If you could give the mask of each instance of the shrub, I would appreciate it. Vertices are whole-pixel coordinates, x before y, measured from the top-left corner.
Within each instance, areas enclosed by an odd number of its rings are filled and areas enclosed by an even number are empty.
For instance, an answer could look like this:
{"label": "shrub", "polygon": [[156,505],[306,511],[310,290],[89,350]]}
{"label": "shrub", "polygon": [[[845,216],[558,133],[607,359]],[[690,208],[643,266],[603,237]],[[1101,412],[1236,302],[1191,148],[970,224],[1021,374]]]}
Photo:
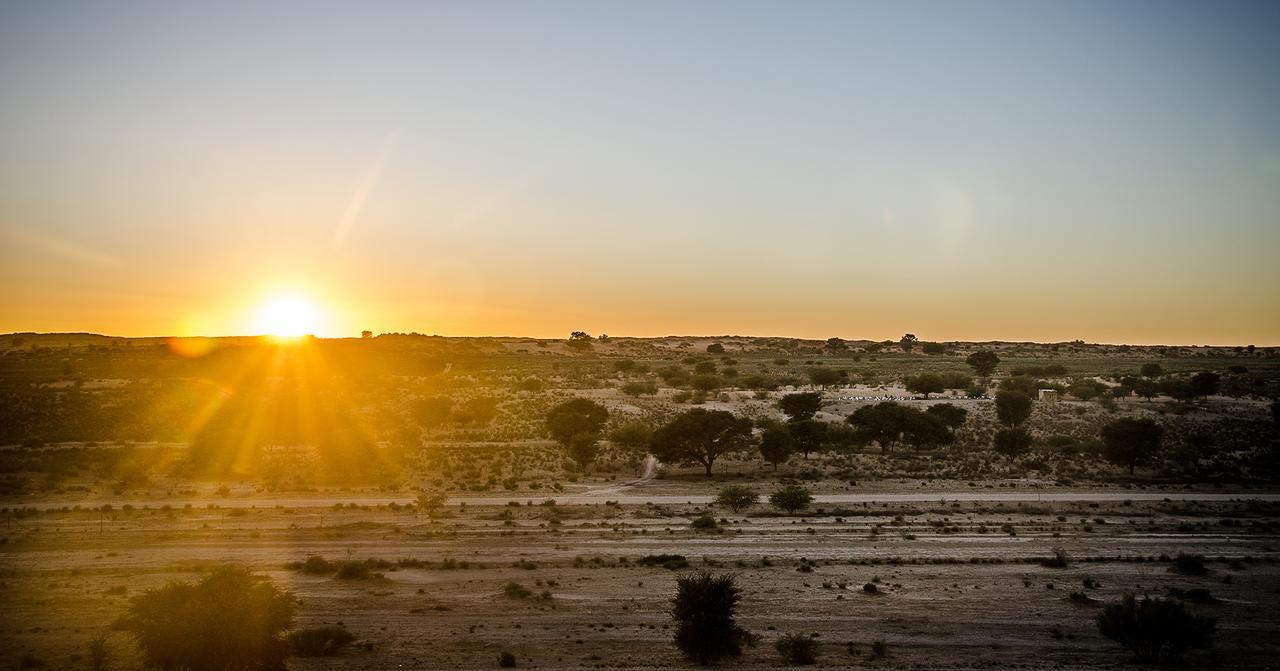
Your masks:
{"label": "shrub", "polygon": [[1208,574],[1208,570],[1205,564],[1205,559],[1203,555],[1190,554],[1180,552],[1174,559],[1170,570],[1179,573],[1186,575],[1200,576]]}
{"label": "shrub", "polygon": [[296,610],[296,600],[291,593],[279,589],[267,578],[254,575],[241,568],[225,567],[215,571],[196,584],[174,581],[133,598],[118,626],[134,638],[147,665],[166,671],[248,671],[283,669],[289,648],[283,634],[291,627]]}
{"label": "shrub", "polygon": [[1061,548],[1055,548],[1054,552],[1054,556],[1041,561],[1041,566],[1052,568],[1068,568],[1070,560],[1065,550]]}
{"label": "shrub", "polygon": [[647,566],[659,566],[671,570],[689,567],[689,563],[685,556],[677,554],[662,554],[654,555],[646,555],[637,560],[636,564]]}
{"label": "shrub", "polygon": [[506,597],[514,599],[528,599],[533,597],[533,592],[528,588],[516,582],[508,582],[503,589],[503,593]]}
{"label": "shrub", "polygon": [[807,665],[816,663],[818,644],[810,635],[796,633],[784,635],[776,642],[775,647],[779,653],[788,663],[796,665]]}
{"label": "shrub", "polygon": [[513,653],[506,651],[502,651],[499,655],[498,663],[501,668],[512,668],[516,666],[516,659]]}
{"label": "shrub", "polygon": [[301,572],[313,575],[323,575],[332,573],[337,569],[336,565],[326,560],[320,556],[313,555],[307,557],[300,566]]}
{"label": "shrub", "polygon": [[734,616],[741,594],[731,575],[713,576],[708,572],[678,577],[676,594],[673,600],[672,616],[677,625],[674,643],[687,657],[705,666],[722,657],[740,657],[742,644],[754,643],[755,637],[734,622]]}
{"label": "shrub", "polygon": [[1098,629],[1105,636],[1120,643],[1134,653],[1139,662],[1177,663],[1186,649],[1207,647],[1211,644],[1216,622],[1212,619],[1191,614],[1180,602],[1145,597],[1139,602],[1131,595],[1127,595],[1120,603],[1108,605],[1097,617]]}
{"label": "shrub", "polygon": [[370,571],[369,566],[364,562],[353,560],[341,562],[337,564],[336,576],[338,579],[351,580],[359,580],[368,579],[376,575]]}
{"label": "shrub", "polygon": [[771,494],[769,498],[770,504],[779,509],[791,514],[807,508],[812,502],[813,498],[808,489],[798,485],[788,485]]}
{"label": "shrub", "polygon": [[331,625],[302,629],[293,632],[287,637],[290,647],[295,655],[302,657],[312,657],[329,655],[334,653],[341,647],[355,640],[355,636],[341,626]]}
{"label": "shrub", "polygon": [[714,530],[719,528],[716,520],[712,515],[704,513],[691,521],[690,526],[697,530]]}
{"label": "shrub", "polygon": [[106,633],[99,633],[90,639],[88,646],[90,669],[93,671],[103,671],[109,658],[109,649],[107,645],[107,637]]}
{"label": "shrub", "polygon": [[871,643],[871,654],[873,658],[882,658],[887,656],[888,652],[887,644],[884,639],[877,639]]}
{"label": "shrub", "polygon": [[730,485],[721,489],[717,495],[715,504],[730,508],[736,513],[757,503],[759,499],[759,495],[749,487],[741,485]]}

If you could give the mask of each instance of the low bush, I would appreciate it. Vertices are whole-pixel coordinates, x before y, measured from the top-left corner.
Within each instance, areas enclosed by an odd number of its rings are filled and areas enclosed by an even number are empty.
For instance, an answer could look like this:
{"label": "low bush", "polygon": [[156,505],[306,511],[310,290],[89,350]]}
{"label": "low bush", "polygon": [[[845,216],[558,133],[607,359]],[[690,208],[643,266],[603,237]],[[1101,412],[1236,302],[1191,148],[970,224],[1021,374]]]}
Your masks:
{"label": "low bush", "polygon": [[1129,594],[1119,603],[1109,605],[1096,617],[1100,633],[1131,650],[1140,663],[1178,663],[1187,649],[1207,647],[1211,645],[1216,624],[1214,619],[1193,615],[1181,603],[1164,599],[1144,597],[1140,602]]}
{"label": "low bush", "polygon": [[1171,568],[1172,571],[1186,575],[1200,576],[1208,574],[1208,570],[1205,564],[1205,559],[1203,555],[1199,555],[1184,553],[1180,552],[1174,559]]}
{"label": "low bush", "polygon": [[784,635],[776,642],[775,647],[779,653],[788,663],[796,665],[807,665],[816,663],[818,644],[810,635],[796,633]]}
{"label": "low bush", "polygon": [[303,629],[292,632],[288,637],[289,644],[294,654],[301,657],[314,657],[334,654],[341,647],[355,640],[355,636],[341,626],[330,625]]}

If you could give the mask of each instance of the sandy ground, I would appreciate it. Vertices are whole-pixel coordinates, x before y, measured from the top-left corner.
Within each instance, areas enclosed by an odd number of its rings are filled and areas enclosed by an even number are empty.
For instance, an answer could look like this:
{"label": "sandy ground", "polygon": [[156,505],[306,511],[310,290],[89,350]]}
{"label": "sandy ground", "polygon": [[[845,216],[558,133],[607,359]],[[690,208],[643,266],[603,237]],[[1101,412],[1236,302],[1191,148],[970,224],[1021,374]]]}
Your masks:
{"label": "sandy ground", "polygon": [[[1092,619],[1101,606],[1127,592],[1165,596],[1170,588],[1207,587],[1219,602],[1192,606],[1220,620],[1215,658],[1223,668],[1274,668],[1280,642],[1280,503],[1237,494],[1106,491],[1037,500],[998,497],[1022,492],[970,492],[972,501],[951,492],[823,500],[807,516],[783,517],[762,506],[739,514],[716,510],[727,521],[720,532],[695,532],[687,525],[702,499],[691,492],[683,502],[651,505],[626,497],[617,506],[568,496],[562,505],[486,505],[478,500],[443,511],[436,519],[382,505],[335,509],[332,496],[237,500],[257,508],[177,506],[111,512],[63,511],[4,515],[0,588],[0,668],[21,668],[23,659],[43,661],[46,668],[86,668],[86,642],[121,613],[129,596],[216,563],[238,562],[270,575],[301,598],[300,625],[343,622],[361,641],[335,657],[291,660],[293,669],[494,669],[499,651],[511,650],[524,668],[662,668],[688,665],[673,648],[667,610],[677,574],[700,569],[735,573],[745,593],[740,621],[763,640],[727,668],[778,668],[784,666],[771,644],[785,632],[819,633],[819,668],[1107,668],[1127,661],[1127,652],[1097,634]],[[359,581],[306,575],[282,567],[316,553],[330,559],[430,559],[432,567],[384,571],[382,578]],[[1209,557],[1210,575],[1197,577],[1174,574],[1160,556],[1192,551]],[[123,633],[112,633],[113,669],[138,669],[137,659]],[[644,554],[685,554],[692,566],[679,570],[635,565]],[[512,581],[551,598],[512,599],[502,595]],[[1058,547],[1073,558],[1065,570],[1038,565]],[[885,640],[888,658],[871,659],[870,642]],[[1099,603],[1076,604],[1068,596],[1081,591]],[[468,563],[466,568],[441,569],[445,558]],[[880,585],[877,595],[862,591],[868,581]],[[1102,584],[1085,590],[1086,576]]]}

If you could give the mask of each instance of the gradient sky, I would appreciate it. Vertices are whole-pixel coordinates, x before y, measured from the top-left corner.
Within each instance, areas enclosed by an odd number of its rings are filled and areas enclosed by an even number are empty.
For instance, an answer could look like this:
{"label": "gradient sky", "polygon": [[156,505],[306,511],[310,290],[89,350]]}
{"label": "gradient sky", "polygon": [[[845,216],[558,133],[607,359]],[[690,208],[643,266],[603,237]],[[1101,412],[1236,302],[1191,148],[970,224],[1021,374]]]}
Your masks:
{"label": "gradient sky", "polygon": [[910,331],[923,338],[1280,345],[1280,2],[1017,2],[439,2],[374,3],[10,2],[0,5],[0,331],[91,331],[122,335],[247,333],[257,304],[282,290],[308,294],[326,314],[325,335],[378,331],[562,337],[575,328],[618,335],[743,334],[884,339]]}

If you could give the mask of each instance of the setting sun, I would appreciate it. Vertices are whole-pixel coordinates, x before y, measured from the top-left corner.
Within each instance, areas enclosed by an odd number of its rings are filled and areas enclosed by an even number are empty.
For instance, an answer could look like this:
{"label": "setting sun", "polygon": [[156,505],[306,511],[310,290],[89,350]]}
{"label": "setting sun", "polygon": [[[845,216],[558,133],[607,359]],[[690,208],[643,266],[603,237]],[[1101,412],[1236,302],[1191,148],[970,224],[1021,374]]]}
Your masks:
{"label": "setting sun", "polygon": [[309,334],[316,334],[320,325],[320,314],[311,301],[304,296],[290,294],[273,296],[263,303],[256,313],[254,324],[254,329],[257,333],[282,338],[294,338]]}

